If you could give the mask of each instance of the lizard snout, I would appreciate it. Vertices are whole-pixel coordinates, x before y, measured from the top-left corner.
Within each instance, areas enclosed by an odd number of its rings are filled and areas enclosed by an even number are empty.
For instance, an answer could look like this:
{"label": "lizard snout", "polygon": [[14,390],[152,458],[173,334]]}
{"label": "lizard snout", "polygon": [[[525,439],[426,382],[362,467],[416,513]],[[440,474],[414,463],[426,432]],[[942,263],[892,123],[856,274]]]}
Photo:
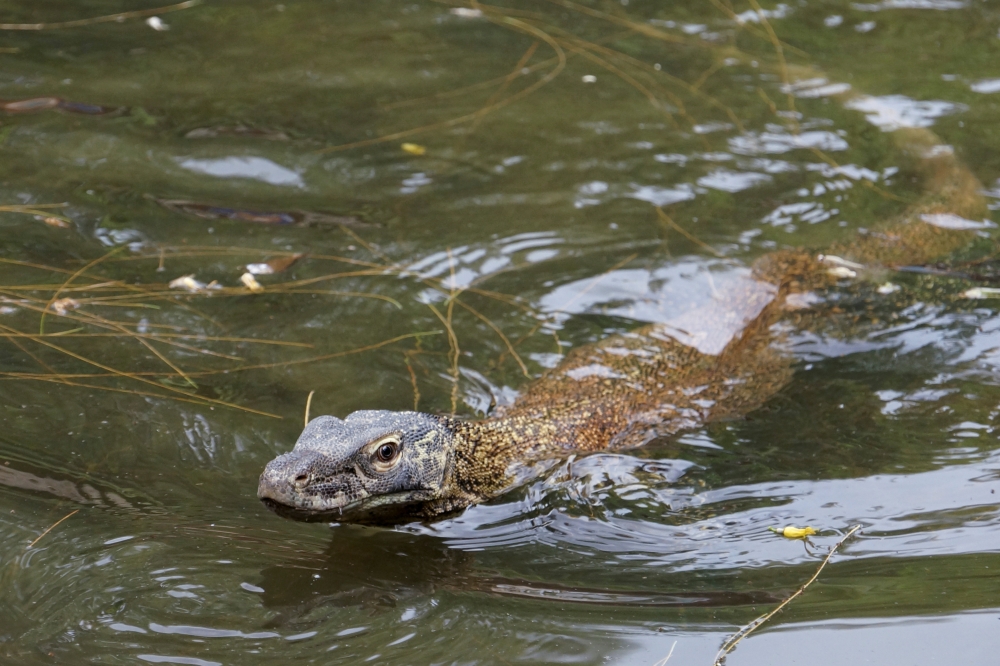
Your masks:
{"label": "lizard snout", "polygon": [[301,504],[302,492],[307,489],[314,477],[313,471],[320,462],[321,455],[310,452],[292,452],[280,456],[268,463],[260,477],[257,496],[260,500],[269,499],[290,506],[297,506]]}

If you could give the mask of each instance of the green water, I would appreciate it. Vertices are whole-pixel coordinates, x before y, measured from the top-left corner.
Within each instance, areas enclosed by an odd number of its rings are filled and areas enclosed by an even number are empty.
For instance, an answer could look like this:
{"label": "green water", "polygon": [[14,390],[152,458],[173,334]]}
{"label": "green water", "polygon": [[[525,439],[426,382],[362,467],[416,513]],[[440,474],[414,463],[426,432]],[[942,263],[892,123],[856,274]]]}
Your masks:
{"label": "green water", "polygon": [[[578,458],[502,498],[439,523],[383,529],[293,523],[267,512],[254,495],[265,462],[294,444],[311,390],[313,415],[368,408],[411,409],[476,415],[512,398],[528,381],[507,343],[533,378],[571,349],[712,299],[712,285],[777,247],[824,246],[891,219],[920,193],[912,158],[895,149],[889,133],[898,126],[929,127],[965,162],[1000,210],[1000,11],[980,0],[818,1],[766,5],[767,25],[747,6],[684,2],[512,3],[476,18],[436,2],[209,1],[159,17],[168,30],[154,30],[143,17],[41,31],[0,31],[0,101],[52,97],[108,111],[89,115],[77,106],[0,115],[0,206],[63,203],[61,228],[27,212],[0,212],[0,535],[0,654],[5,664],[63,664],[655,664],[711,664],[723,639],[797,589],[851,524],[864,526],[801,598],[735,649],[727,664],[988,663],[995,650],[1000,592],[1000,452],[994,430],[1000,410],[1000,325],[993,301],[960,298],[973,279],[900,273],[887,276],[900,290],[881,298],[870,285],[832,294],[829,320],[788,331],[797,371],[787,387],[746,419],[720,423],[635,451]],[[4,23],[56,22],[155,8],[148,0],[6,1],[0,7]],[[232,218],[236,209],[303,219],[302,211],[351,218],[349,229],[330,223],[276,225]],[[242,289],[245,265],[308,252],[286,271],[257,277],[263,293]],[[785,87],[769,26],[787,58],[827,79]],[[816,526],[811,549],[766,531],[787,524]],[[822,87],[840,83],[866,95],[867,108],[847,109]],[[166,284],[188,274],[225,287],[189,294]],[[458,354],[443,329],[451,289],[464,287],[450,313]],[[658,204],[699,243],[659,223]],[[974,256],[989,257],[993,243],[987,227]],[[64,298],[62,316],[41,311]]]}

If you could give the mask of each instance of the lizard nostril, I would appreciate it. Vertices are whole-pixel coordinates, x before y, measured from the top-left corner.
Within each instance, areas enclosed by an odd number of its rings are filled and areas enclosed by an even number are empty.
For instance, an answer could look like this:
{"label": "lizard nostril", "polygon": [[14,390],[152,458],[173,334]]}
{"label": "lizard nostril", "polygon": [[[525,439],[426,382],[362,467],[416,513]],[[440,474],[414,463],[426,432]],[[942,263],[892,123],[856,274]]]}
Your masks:
{"label": "lizard nostril", "polygon": [[306,486],[309,479],[309,475],[304,473],[295,477],[293,481],[293,485],[299,488]]}

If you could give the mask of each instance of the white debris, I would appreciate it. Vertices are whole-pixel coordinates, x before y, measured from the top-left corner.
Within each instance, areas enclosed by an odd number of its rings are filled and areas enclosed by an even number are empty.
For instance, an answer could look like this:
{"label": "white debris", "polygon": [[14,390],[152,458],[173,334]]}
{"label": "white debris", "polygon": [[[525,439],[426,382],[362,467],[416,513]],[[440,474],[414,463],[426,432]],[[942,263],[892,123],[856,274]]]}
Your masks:
{"label": "white debris", "polygon": [[169,30],[169,25],[164,23],[160,18],[156,16],[152,16],[146,20],[146,24],[153,29],[157,31],[164,31]]}
{"label": "white debris", "polygon": [[272,266],[267,263],[253,263],[246,266],[247,273],[253,275],[265,275],[272,274],[275,272]]}
{"label": "white debris", "polygon": [[465,18],[481,18],[483,14],[482,10],[472,8],[456,7],[449,10],[453,15]]}
{"label": "white debris", "polygon": [[248,272],[241,276],[240,280],[252,293],[259,293],[264,291],[264,287],[255,279],[254,275]]}
{"label": "white debris", "polygon": [[597,79],[596,76],[592,75],[585,75],[581,77],[581,81],[584,83],[596,83]]}
{"label": "white debris", "polygon": [[57,314],[61,315],[65,315],[68,311],[73,310],[79,307],[79,302],[71,298],[63,298],[55,301],[51,304],[51,310]]}
{"label": "white debris", "polygon": [[888,295],[900,290],[899,286],[890,282],[886,282],[881,285],[876,289],[877,293],[884,295]]}
{"label": "white debris", "polygon": [[948,213],[937,213],[933,214],[924,214],[920,216],[921,220],[926,223],[940,228],[952,230],[979,230],[989,228],[995,228],[996,224],[986,219],[981,222],[970,220],[954,214]]}
{"label": "white debris", "polygon": [[818,295],[813,292],[790,293],[786,298],[784,304],[786,310],[796,310],[807,309],[811,307],[822,300]]}
{"label": "white debris", "polygon": [[926,159],[933,159],[939,157],[950,155],[954,155],[954,149],[952,146],[943,144],[938,144],[930,147],[923,152],[922,157]]}
{"label": "white debris", "polygon": [[984,299],[994,297],[1000,297],[1000,288],[979,287],[973,288],[967,290],[961,294],[962,297],[970,299]]}
{"label": "white debris", "polygon": [[840,267],[844,267],[856,270],[860,270],[864,269],[864,265],[833,255],[819,254],[816,259],[821,262]]}
{"label": "white debris", "polygon": [[857,272],[844,266],[836,266],[828,270],[829,274],[837,278],[853,278],[857,276]]}
{"label": "white debris", "polygon": [[180,277],[171,281],[168,285],[170,289],[176,289],[185,290],[193,293],[205,290],[209,286],[196,280],[194,274],[184,276]]}

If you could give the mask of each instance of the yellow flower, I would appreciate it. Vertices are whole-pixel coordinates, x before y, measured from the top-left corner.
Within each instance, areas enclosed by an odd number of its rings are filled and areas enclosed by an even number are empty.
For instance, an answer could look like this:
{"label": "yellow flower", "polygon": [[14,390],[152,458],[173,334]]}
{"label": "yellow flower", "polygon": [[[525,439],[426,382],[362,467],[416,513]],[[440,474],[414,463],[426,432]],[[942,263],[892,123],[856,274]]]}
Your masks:
{"label": "yellow flower", "polygon": [[771,531],[790,539],[800,539],[817,534],[816,530],[811,527],[800,528],[792,526],[787,526],[781,529],[771,527],[767,528]]}
{"label": "yellow flower", "polygon": [[412,155],[420,156],[425,154],[427,150],[425,146],[413,143],[401,143],[401,149],[405,152]]}

